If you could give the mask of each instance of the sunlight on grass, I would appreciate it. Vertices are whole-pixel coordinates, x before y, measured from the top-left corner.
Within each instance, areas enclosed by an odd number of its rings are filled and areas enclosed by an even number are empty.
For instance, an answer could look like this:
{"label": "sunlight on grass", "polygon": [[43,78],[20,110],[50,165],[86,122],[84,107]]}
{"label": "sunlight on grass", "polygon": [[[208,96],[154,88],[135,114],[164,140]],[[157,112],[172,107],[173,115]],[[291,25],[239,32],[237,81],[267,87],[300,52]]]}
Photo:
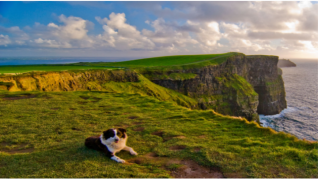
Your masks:
{"label": "sunlight on grass", "polygon": [[[300,140],[293,136],[275,132],[268,128],[260,127],[256,122],[249,122],[241,118],[236,118],[220,115],[212,111],[193,110],[154,98],[134,94],[103,92],[90,92],[0,92],[0,159],[0,177],[109,177],[154,177],[158,178],[171,176],[169,171],[179,165],[160,166],[163,164],[150,162],[146,163],[119,164],[107,158],[101,153],[88,149],[84,145],[84,141],[87,137],[100,134],[105,129],[117,127],[123,127],[127,129],[129,137],[128,145],[132,147],[142,156],[152,152],[158,155],[157,160],[169,158],[191,159],[204,166],[213,167],[219,167],[226,177],[318,177],[317,162],[317,143],[312,143]],[[117,155],[126,160],[131,160],[137,157],[125,152],[121,152]],[[21,153],[9,154],[14,150],[19,148]]]}

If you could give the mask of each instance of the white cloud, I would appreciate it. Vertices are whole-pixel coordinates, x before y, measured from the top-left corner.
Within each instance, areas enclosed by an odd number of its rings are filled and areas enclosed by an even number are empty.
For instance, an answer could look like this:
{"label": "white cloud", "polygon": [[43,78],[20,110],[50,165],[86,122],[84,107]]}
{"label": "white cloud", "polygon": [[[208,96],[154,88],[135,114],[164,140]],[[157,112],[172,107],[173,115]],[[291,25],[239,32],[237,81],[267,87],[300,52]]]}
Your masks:
{"label": "white cloud", "polygon": [[86,38],[88,30],[86,29],[87,23],[87,21],[82,19],[82,18],[70,16],[71,17],[65,17],[64,15],[60,15],[58,19],[66,25],[63,25],[59,26],[53,23],[49,23],[48,26],[52,28],[52,33],[57,36],[57,37],[62,39],[79,40]]}
{"label": "white cloud", "polygon": [[99,23],[103,25],[104,33],[97,36],[97,39],[101,40],[98,42],[103,42],[107,44],[102,44],[102,46],[110,46],[121,50],[140,49],[147,49],[152,50],[155,46],[155,44],[149,39],[145,36],[142,35],[140,31],[137,30],[137,28],[127,23],[126,22],[126,18],[124,13],[111,13],[108,20],[108,18],[100,19],[102,18],[98,17],[95,18]]}
{"label": "white cloud", "polygon": [[8,35],[6,35],[0,34],[0,45],[8,46],[6,45],[9,44],[11,43],[11,41]]}
{"label": "white cloud", "polygon": [[307,52],[313,54],[318,52],[318,22],[318,4],[314,4],[308,1],[294,2],[265,2],[261,1],[253,2],[171,2],[171,8],[162,6],[160,2],[138,2],[139,6],[135,4],[134,8],[145,8],[159,17],[155,20],[143,20],[145,24],[150,26],[154,30],[144,29],[140,30],[126,19],[127,13],[112,13],[107,17],[94,17],[103,30],[99,35],[90,33],[94,23],[79,17],[60,15],[57,19],[61,22],[51,22],[46,25],[38,23],[31,27],[21,29],[16,26],[8,28],[0,27],[0,34],[9,34],[9,36],[1,35],[1,44],[12,45],[53,48],[86,48],[87,50],[116,51],[131,53],[156,53],[163,55],[167,53],[189,53],[210,53],[234,51],[239,51],[245,53],[261,53],[277,55],[290,52]]}

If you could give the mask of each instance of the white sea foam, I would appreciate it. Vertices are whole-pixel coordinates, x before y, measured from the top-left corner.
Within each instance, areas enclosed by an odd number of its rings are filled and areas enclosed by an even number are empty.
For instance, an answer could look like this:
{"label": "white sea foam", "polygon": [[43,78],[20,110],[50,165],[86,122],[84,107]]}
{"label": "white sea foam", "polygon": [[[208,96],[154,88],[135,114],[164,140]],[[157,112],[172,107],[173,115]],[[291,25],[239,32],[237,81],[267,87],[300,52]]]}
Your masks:
{"label": "white sea foam", "polygon": [[288,107],[279,114],[266,116],[264,115],[260,115],[260,121],[263,127],[268,127],[272,128],[277,131],[283,131],[294,135],[301,139],[314,140],[318,141],[318,95],[318,80],[317,61],[293,61],[297,63],[297,67],[283,68],[283,77],[286,94],[286,98]]}

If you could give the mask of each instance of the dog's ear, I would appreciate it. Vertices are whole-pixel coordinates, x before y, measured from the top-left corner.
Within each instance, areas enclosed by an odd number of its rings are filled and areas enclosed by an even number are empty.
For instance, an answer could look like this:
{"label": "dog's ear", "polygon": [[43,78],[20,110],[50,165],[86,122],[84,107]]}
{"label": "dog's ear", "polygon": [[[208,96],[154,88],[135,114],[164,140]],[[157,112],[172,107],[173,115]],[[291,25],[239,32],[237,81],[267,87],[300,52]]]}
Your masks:
{"label": "dog's ear", "polygon": [[103,132],[103,136],[105,140],[106,140],[111,137],[114,137],[115,135],[115,133],[113,129],[108,129],[108,130]]}
{"label": "dog's ear", "polygon": [[118,132],[119,130],[122,134],[121,138],[126,138],[126,129],[120,128],[118,128]]}
{"label": "dog's ear", "polygon": [[120,128],[117,129],[123,133],[126,133],[126,129]]}

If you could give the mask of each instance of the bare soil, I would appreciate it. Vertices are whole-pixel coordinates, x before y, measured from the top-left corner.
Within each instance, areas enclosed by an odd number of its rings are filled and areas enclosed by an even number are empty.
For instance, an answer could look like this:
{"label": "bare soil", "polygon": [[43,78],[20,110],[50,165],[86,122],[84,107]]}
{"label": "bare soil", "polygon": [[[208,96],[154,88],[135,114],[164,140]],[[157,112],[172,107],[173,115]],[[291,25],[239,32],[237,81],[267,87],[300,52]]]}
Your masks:
{"label": "bare soil", "polygon": [[191,160],[181,160],[179,164],[182,164],[183,166],[171,172],[171,175],[176,178],[224,178],[224,176],[220,170],[216,168],[207,167],[201,166],[195,162]]}
{"label": "bare soil", "polygon": [[[202,166],[191,160],[182,160],[174,158],[160,157],[156,154],[156,153],[152,152],[142,156],[128,160],[129,163],[134,163],[139,165],[148,164],[153,164],[160,165],[162,169],[169,171],[171,176],[177,178],[224,178],[224,176],[220,170],[221,169],[219,169],[215,167],[208,167]],[[174,165],[178,167],[172,169],[171,166]]]}
{"label": "bare soil", "polygon": [[182,150],[186,148],[186,146],[180,145],[176,145],[178,146],[173,146],[168,149],[175,151],[179,151]]}
{"label": "bare soil", "polygon": [[128,119],[136,119],[140,117],[137,116],[129,116]]}
{"label": "bare soil", "polygon": [[138,127],[132,130],[136,131],[142,131],[146,128],[142,127]]}
{"label": "bare soil", "polygon": [[26,99],[35,98],[38,96],[36,95],[27,94],[27,95],[14,96],[2,97],[2,99],[7,100],[15,100]]}

